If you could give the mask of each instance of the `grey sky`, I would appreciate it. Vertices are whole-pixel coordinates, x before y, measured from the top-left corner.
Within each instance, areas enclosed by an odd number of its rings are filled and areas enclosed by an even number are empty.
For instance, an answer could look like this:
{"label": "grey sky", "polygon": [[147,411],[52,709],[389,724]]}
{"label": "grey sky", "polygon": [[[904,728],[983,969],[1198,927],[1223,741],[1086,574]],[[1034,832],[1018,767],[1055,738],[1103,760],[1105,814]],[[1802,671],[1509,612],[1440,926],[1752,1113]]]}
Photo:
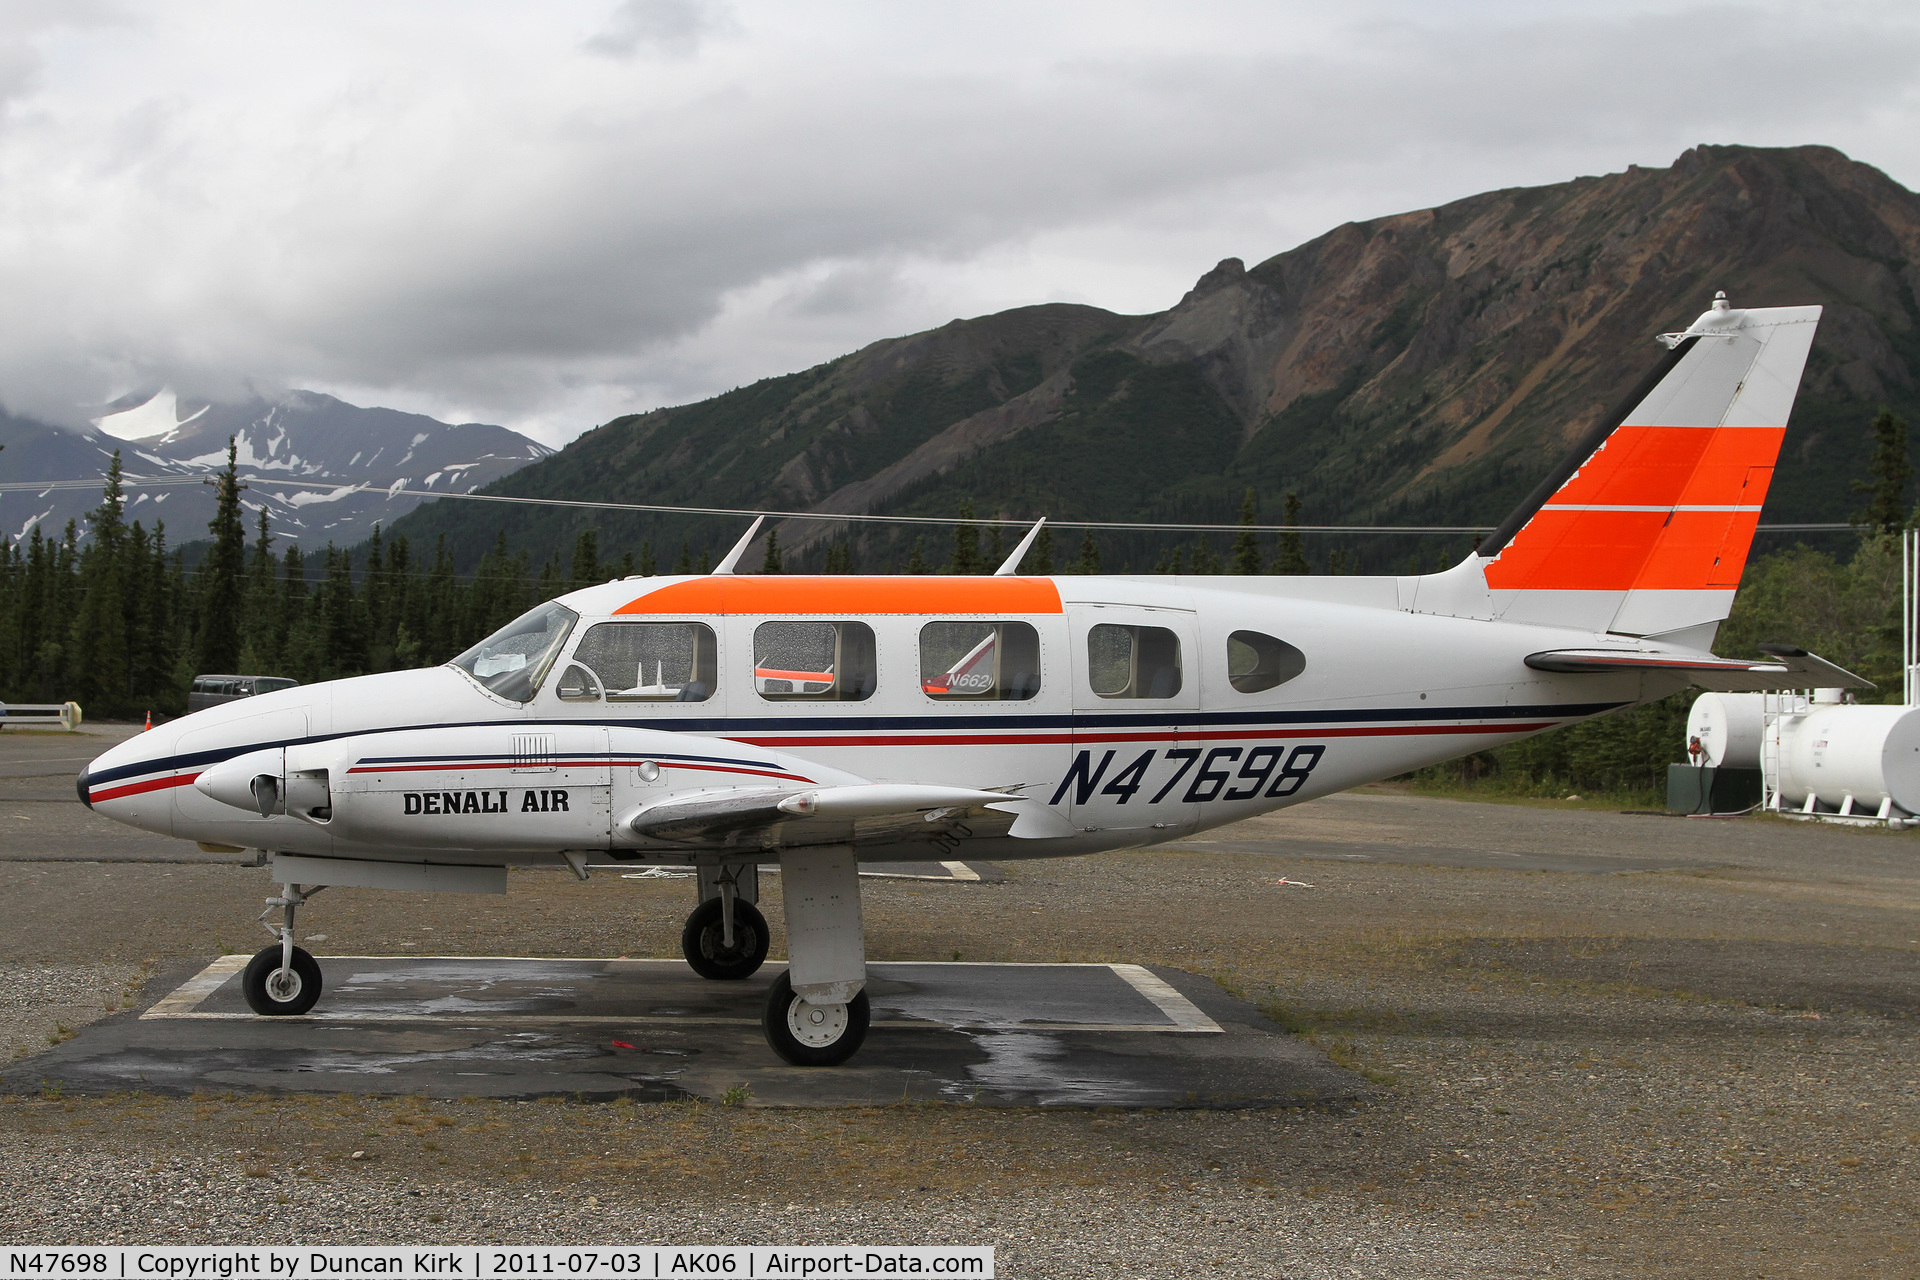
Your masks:
{"label": "grey sky", "polygon": [[1920,186],[1920,11],[1898,4],[1359,4],[709,3],[699,0],[318,4],[6,0],[0,22],[0,398],[10,409],[74,423],[104,399],[159,380],[203,396],[293,384],[443,417],[503,422],[556,444],[617,413],[690,399],[811,364],[879,338],[1025,303],[1074,299],[1129,312],[1164,308],[1221,256],[1260,260],[1340,223],[1504,187],[1666,162],[1695,142],[1827,143]]}

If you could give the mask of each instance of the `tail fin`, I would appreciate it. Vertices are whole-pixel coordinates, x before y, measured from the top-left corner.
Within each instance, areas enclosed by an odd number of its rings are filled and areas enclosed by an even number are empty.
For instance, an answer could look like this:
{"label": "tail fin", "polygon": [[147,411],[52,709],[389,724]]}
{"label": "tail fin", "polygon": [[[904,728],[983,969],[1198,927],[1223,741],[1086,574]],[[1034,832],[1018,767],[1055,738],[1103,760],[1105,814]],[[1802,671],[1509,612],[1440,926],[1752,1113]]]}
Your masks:
{"label": "tail fin", "polygon": [[1736,311],[1721,296],[1685,333],[1664,336],[1671,349],[1659,368],[1570,455],[1464,565],[1437,578],[1450,580],[1441,591],[1420,591],[1415,607],[1421,611],[1466,612],[1440,603],[1473,604],[1472,615],[1643,635],[1686,633],[1704,649],[1714,627],[1727,616],[1752,540],[1821,309],[1816,306]]}

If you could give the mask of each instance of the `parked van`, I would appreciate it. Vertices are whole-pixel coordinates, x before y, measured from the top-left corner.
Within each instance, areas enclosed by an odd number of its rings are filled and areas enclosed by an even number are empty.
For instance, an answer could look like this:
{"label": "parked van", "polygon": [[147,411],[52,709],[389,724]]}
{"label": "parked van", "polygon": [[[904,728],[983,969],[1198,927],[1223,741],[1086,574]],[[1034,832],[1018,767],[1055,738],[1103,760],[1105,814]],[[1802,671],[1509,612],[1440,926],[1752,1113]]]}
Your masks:
{"label": "parked van", "polygon": [[219,675],[201,675],[194,678],[190,691],[188,712],[195,712],[238,699],[297,686],[298,682],[289,678],[257,676]]}

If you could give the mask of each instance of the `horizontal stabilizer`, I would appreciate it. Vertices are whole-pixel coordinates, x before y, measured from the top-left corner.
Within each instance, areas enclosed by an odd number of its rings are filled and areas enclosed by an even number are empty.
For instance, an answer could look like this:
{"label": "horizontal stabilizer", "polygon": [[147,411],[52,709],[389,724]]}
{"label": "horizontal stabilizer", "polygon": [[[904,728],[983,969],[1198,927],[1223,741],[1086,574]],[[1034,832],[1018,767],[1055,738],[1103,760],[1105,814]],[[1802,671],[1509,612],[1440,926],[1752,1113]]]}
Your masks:
{"label": "horizontal stabilizer", "polygon": [[1873,683],[1798,647],[1769,644],[1759,647],[1774,660],[1755,662],[1695,652],[1627,649],[1574,649],[1545,651],[1529,655],[1524,661],[1531,669],[1561,673],[1615,673],[1628,670],[1680,674],[1700,688],[1725,692],[1749,692],[1809,688],[1874,688]]}

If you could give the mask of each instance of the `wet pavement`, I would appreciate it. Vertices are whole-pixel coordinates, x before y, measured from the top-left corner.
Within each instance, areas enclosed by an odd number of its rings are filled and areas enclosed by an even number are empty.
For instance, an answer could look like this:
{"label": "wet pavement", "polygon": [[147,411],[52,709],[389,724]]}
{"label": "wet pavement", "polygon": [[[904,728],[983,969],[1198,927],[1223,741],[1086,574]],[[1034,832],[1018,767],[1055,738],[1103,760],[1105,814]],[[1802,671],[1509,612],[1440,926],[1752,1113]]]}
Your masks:
{"label": "wet pavement", "polygon": [[777,1106],[872,1106],[919,1100],[1011,1105],[1222,1108],[1331,1102],[1358,1096],[1363,1083],[1208,980],[1176,970],[1126,965],[876,963],[869,966],[873,1024],[863,1050],[843,1068],[801,1069],[781,1063],[764,1043],[759,1016],[778,963],[742,983],[705,982],[678,961],[403,957],[319,957],[327,988],[313,1015],[266,1019],[249,1014],[237,986],[246,957],[235,954],[149,985],[162,996],[145,1008],[89,1026],[73,1039],[0,1071],[5,1092],[225,1091],[515,1098],[546,1096],[725,1099]]}

